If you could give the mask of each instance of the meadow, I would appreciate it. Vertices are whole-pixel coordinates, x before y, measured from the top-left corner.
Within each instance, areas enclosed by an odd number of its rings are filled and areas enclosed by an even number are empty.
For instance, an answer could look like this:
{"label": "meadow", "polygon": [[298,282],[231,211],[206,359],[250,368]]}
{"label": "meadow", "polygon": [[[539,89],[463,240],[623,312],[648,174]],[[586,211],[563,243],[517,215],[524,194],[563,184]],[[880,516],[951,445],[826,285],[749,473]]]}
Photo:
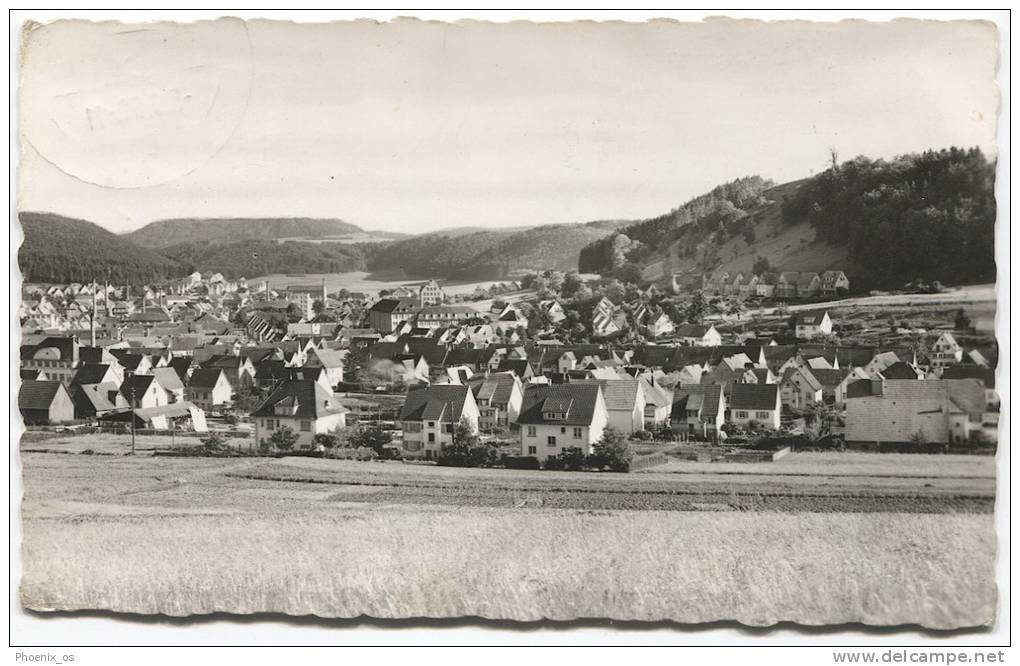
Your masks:
{"label": "meadow", "polygon": [[[837,623],[918,624],[941,629],[990,623],[995,606],[994,460],[945,457],[900,476],[887,464],[874,468],[852,457],[841,468],[837,454],[791,454],[785,466],[721,464],[715,471],[693,462],[685,474],[673,469],[624,475],[453,469],[429,466],[294,458],[218,459],[112,455],[62,455],[22,451],[23,604],[37,610],[102,609],[171,615],[276,612],[338,617],[370,616],[384,618],[471,616],[520,620],[591,618],[693,622],[733,619],[752,626],[787,621],[816,625]],[[835,483],[842,468],[849,474],[845,483]]]}

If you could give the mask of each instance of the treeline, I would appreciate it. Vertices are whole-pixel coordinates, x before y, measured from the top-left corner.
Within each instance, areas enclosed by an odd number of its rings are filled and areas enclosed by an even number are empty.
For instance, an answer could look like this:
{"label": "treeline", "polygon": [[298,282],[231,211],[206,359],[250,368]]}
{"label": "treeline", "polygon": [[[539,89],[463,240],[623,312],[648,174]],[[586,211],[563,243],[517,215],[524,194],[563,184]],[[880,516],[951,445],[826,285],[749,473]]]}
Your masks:
{"label": "treeline", "polygon": [[904,155],[888,161],[858,157],[828,170],[808,180],[782,204],[783,220],[790,224],[806,219],[817,229],[817,237],[830,245],[847,244],[850,260],[859,267],[858,283],[867,287],[898,287],[915,279],[936,280],[953,284],[994,281],[995,165],[978,149],[951,149]]}
{"label": "treeline", "polygon": [[733,233],[734,224],[746,216],[750,210],[767,202],[763,193],[774,186],[773,182],[756,175],[735,180],[716,187],[711,191],[690,200],[667,214],[628,225],[622,228],[618,232],[589,244],[580,251],[578,267],[581,272],[608,273],[619,269],[628,263],[638,264],[676,240],[693,225],[703,235]]}
{"label": "treeline", "polygon": [[24,281],[66,283],[108,279],[116,283],[147,283],[184,274],[181,267],[176,261],[131,243],[91,222],[48,213],[22,212],[18,217],[24,233],[24,241],[17,256]]}
{"label": "treeline", "polygon": [[280,243],[270,240],[246,240],[233,243],[216,244],[202,243],[187,243],[165,248],[162,252],[180,263],[185,274],[195,271],[204,272],[219,272],[229,279],[259,276],[274,273],[303,272],[311,273],[344,272],[366,269],[365,246],[340,243],[315,243],[292,241]]}

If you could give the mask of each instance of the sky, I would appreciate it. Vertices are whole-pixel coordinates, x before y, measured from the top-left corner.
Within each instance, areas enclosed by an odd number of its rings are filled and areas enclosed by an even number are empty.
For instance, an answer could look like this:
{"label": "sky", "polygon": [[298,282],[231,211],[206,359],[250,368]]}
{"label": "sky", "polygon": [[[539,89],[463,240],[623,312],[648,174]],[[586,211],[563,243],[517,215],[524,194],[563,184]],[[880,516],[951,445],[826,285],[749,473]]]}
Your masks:
{"label": "sky", "polygon": [[19,210],[64,213],[122,233],[159,219],[183,217],[333,217],[370,229],[415,233],[458,226],[502,227],[656,216],[726,181],[754,173],[781,183],[824,170],[834,148],[842,161],[861,154],[876,158],[953,145],[980,147],[993,157],[999,97],[994,81],[998,54],[996,30],[990,23],[917,21],[823,23],[735,21],[620,23],[345,22],[310,24],[226,19],[187,24],[126,24],[65,21],[33,26],[23,32],[19,103]]}

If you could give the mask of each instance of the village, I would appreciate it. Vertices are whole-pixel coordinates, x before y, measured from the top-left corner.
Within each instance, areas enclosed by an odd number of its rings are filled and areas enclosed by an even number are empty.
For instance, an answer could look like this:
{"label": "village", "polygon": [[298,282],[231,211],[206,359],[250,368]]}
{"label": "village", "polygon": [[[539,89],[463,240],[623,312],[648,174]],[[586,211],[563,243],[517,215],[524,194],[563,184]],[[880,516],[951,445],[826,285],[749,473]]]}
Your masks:
{"label": "village", "polygon": [[943,308],[926,327],[912,326],[895,312],[841,317],[840,300],[853,293],[845,271],[713,274],[692,283],[675,276],[658,286],[550,271],[452,296],[434,279],[370,294],[328,289],[325,283],[271,288],[268,282],[197,273],[169,283],[137,286],[93,284],[25,284],[19,314],[21,331],[19,410],[30,431],[169,435],[178,453],[292,454],[434,461],[442,464],[563,469],[602,468],[625,470],[666,461],[665,452],[702,460],[770,460],[783,449],[994,453],[998,426],[994,338],[976,332],[964,307]]}

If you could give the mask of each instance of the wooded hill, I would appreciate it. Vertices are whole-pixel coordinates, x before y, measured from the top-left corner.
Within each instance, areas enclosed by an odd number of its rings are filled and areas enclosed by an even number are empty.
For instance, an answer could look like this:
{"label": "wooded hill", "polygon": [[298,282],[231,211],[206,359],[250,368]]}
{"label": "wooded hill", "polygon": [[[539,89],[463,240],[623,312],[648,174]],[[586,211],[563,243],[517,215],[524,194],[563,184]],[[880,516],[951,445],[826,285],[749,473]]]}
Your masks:
{"label": "wooded hill", "polygon": [[915,279],[938,280],[948,284],[994,281],[994,167],[978,149],[950,149],[877,160],[859,157],[807,179],[778,186],[756,176],[727,183],[665,215],[633,224],[581,250],[580,271],[642,276],[645,281],[667,280],[674,272],[693,282],[714,270],[749,271],[760,259],[774,270],[799,271],[847,270],[855,289],[898,288]]}
{"label": "wooded hill", "polygon": [[245,240],[270,239],[313,239],[365,234],[361,227],[336,219],[306,218],[180,218],[156,221],[123,235],[125,239],[143,246],[153,248],[164,248],[186,243],[235,242]]}
{"label": "wooded hill", "polygon": [[24,233],[24,241],[19,250],[19,264],[24,281],[67,283],[109,279],[115,283],[159,281],[181,273],[181,266],[172,259],[128,241],[88,221],[48,213],[22,212],[18,217]]}

